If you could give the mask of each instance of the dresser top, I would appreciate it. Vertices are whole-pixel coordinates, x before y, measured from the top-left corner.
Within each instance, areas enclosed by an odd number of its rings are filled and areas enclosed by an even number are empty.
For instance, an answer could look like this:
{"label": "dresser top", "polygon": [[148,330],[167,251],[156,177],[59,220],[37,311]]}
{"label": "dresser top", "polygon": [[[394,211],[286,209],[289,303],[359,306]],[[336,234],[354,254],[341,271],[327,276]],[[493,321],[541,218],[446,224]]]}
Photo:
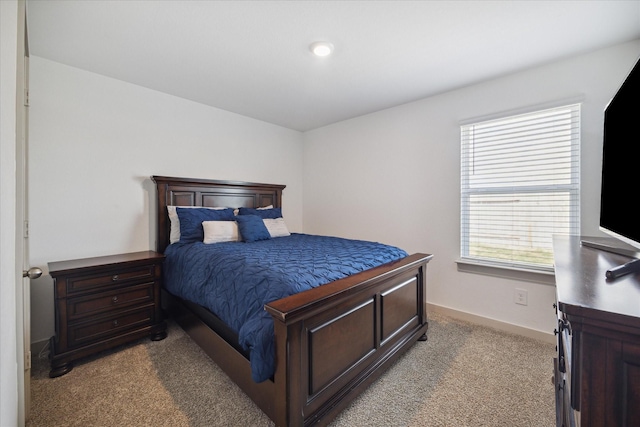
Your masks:
{"label": "dresser top", "polygon": [[164,260],[164,255],[153,251],[143,251],[139,252],[128,253],[97,257],[51,262],[48,263],[49,272],[53,277],[74,270],[80,270],[90,268],[111,266],[125,263],[152,262],[160,263]]}
{"label": "dresser top", "polygon": [[560,310],[568,315],[584,317],[591,317],[595,316],[601,320],[627,324],[631,322],[634,326],[640,326],[640,273],[629,274],[613,280],[606,280],[606,270],[633,260],[631,257],[597,249],[581,244],[581,240],[589,237],[569,236],[554,236],[554,256],[557,297]]}

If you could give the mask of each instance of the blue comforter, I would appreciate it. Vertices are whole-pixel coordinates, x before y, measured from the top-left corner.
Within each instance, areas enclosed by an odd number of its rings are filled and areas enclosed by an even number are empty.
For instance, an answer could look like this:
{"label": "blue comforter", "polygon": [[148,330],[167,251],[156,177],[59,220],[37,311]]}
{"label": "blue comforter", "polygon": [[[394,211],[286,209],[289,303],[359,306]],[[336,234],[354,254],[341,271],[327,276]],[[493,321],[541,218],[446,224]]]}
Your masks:
{"label": "blue comforter", "polygon": [[289,236],[249,243],[243,242],[231,242],[211,244],[197,243],[174,243],[167,248],[164,266],[164,286],[172,294],[204,306],[217,315],[238,334],[240,345],[249,352],[253,379],[258,383],[272,377],[275,368],[273,331],[273,319],[263,308],[266,303],[405,257],[407,253],[399,248],[372,242],[314,235],[294,234]]}

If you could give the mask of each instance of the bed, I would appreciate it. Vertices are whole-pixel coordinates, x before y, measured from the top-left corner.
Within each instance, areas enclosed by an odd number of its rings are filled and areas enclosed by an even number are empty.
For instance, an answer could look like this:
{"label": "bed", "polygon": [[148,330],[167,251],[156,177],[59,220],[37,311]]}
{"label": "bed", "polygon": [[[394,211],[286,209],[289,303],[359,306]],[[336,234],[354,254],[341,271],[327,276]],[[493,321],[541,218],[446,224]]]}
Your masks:
{"label": "bed", "polygon": [[[416,253],[265,304],[264,309],[273,323],[273,348],[274,372],[268,379],[258,382],[254,379],[248,355],[239,344],[237,334],[217,316],[204,307],[165,291],[162,299],[165,310],[277,426],[326,425],[404,352],[418,340],[425,340],[428,326],[426,307],[426,269],[432,255]],[[255,208],[266,206],[281,207],[284,185],[153,176],[157,191],[157,252],[165,253],[170,244],[170,223],[166,206],[181,206]]]}

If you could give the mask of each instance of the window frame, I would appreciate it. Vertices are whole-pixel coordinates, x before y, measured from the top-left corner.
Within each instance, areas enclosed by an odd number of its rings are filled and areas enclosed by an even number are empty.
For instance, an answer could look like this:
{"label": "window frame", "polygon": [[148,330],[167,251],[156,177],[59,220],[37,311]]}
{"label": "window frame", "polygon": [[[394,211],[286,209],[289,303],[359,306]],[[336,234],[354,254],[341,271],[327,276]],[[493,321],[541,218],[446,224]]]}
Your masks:
{"label": "window frame", "polygon": [[[468,120],[460,124],[461,161],[460,206],[460,250],[459,269],[470,272],[482,272],[486,268],[533,273],[540,273],[548,275],[553,273],[553,265],[516,261],[515,259],[503,260],[470,255],[471,237],[470,233],[471,199],[472,195],[487,195],[491,194],[502,195],[513,194],[568,193],[569,213],[569,234],[579,234],[580,226],[580,153],[582,105],[580,100],[573,99],[551,105],[533,107],[526,110],[507,112],[488,118]],[[470,179],[469,168],[465,166],[466,155],[469,150],[469,144],[474,138],[465,138],[465,129],[475,126],[517,120],[525,121],[535,116],[554,110],[571,112],[572,131],[569,137],[571,153],[569,163],[571,172],[570,177],[570,182],[563,184],[525,185],[520,186],[502,185],[487,185],[483,187],[472,187],[468,184]],[[535,143],[540,143],[542,138],[536,138]],[[506,163],[509,159],[501,161]]]}

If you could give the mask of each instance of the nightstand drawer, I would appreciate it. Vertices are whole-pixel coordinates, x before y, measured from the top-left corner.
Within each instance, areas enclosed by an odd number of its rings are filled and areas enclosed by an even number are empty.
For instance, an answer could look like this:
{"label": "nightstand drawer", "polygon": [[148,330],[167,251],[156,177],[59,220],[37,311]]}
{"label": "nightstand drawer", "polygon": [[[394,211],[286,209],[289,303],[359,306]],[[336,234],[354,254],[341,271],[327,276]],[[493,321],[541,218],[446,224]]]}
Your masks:
{"label": "nightstand drawer", "polygon": [[116,290],[82,297],[69,298],[67,301],[67,312],[70,321],[87,316],[98,314],[123,308],[134,305],[142,305],[154,302],[154,282],[149,282],[131,287],[120,288]]}
{"label": "nightstand drawer", "polygon": [[151,325],[154,320],[154,307],[152,304],[140,309],[124,311],[116,315],[101,319],[96,321],[80,323],[68,326],[69,347],[83,346],[89,343],[124,333],[128,329],[133,329],[140,326]]}
{"label": "nightstand drawer", "polygon": [[146,265],[128,269],[122,269],[115,272],[112,271],[104,273],[84,276],[69,277],[66,281],[66,289],[68,295],[76,294],[87,291],[106,286],[112,286],[117,284],[134,280],[152,280],[155,274],[155,270],[154,265]]}

